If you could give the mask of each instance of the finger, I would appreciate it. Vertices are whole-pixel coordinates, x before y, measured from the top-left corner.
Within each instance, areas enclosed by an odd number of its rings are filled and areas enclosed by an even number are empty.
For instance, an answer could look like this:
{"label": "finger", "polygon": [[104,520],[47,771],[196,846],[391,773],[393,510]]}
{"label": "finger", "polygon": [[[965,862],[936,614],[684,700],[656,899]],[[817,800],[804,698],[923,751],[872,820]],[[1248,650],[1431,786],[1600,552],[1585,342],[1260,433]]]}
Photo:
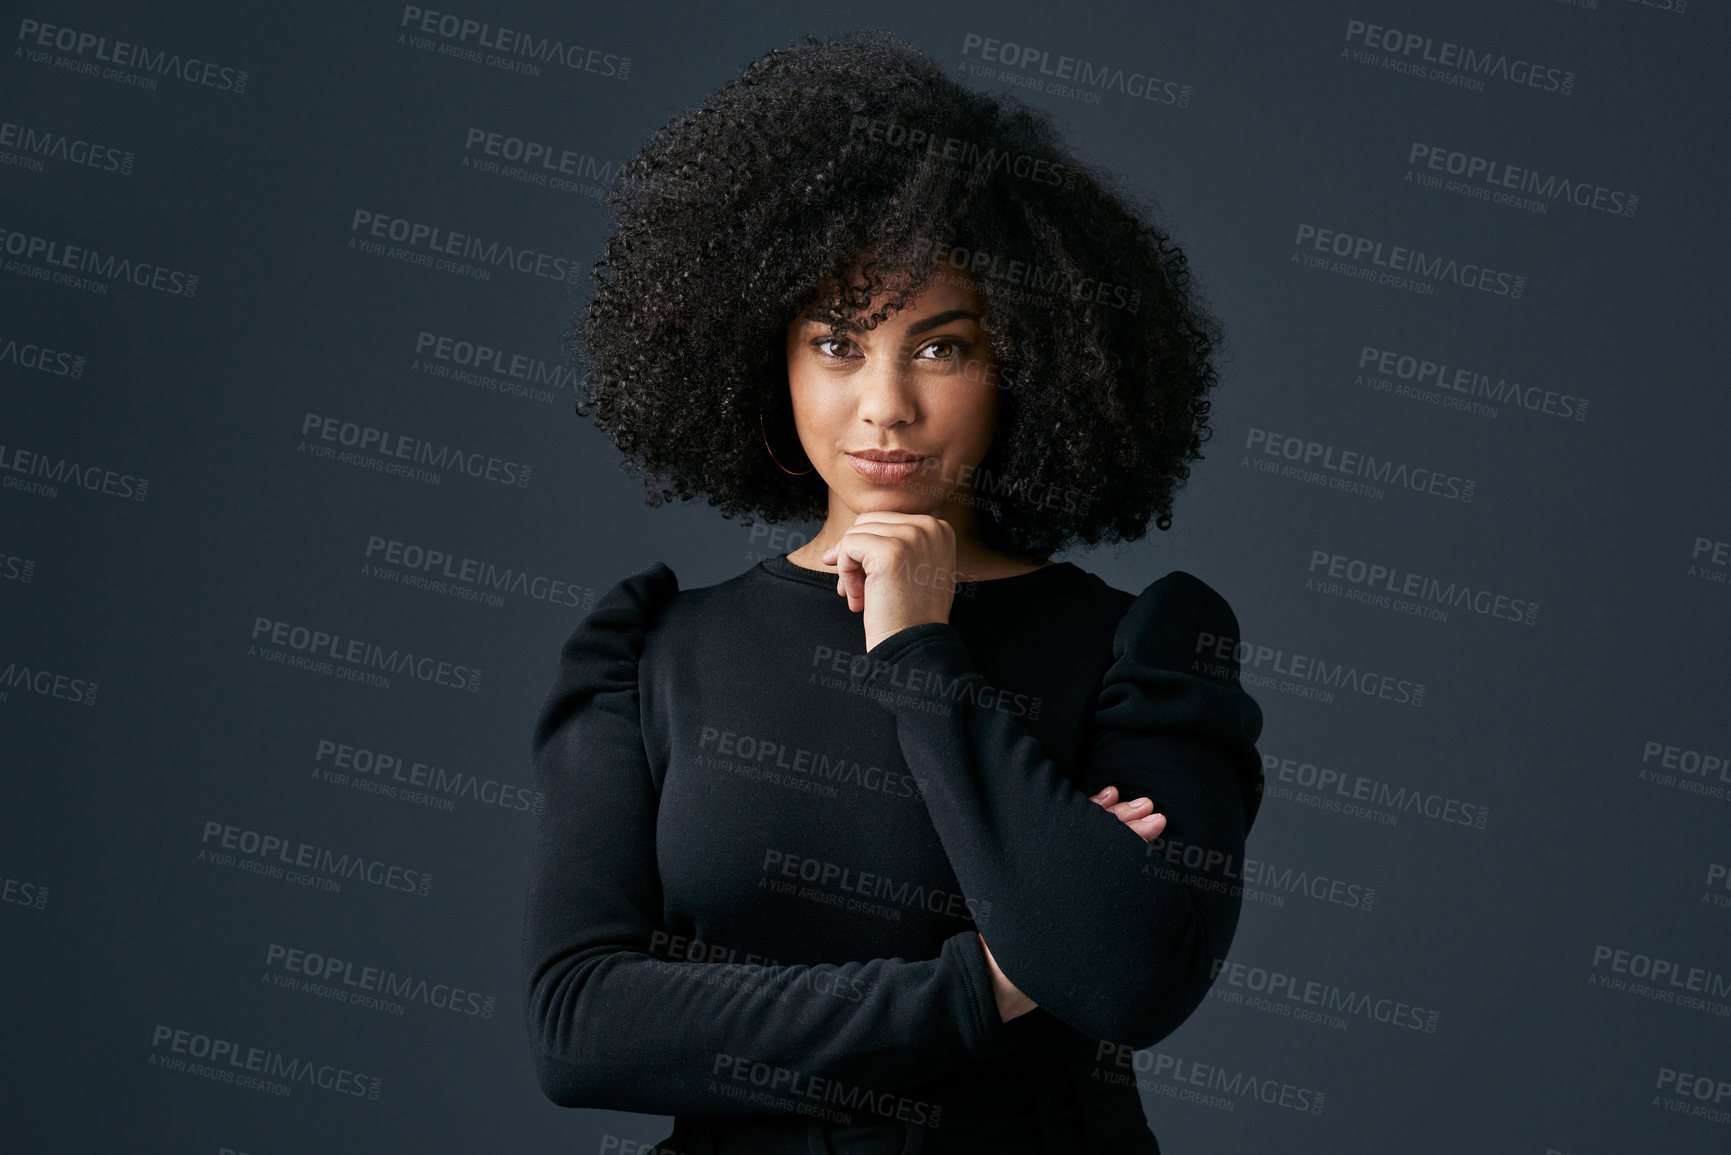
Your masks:
{"label": "finger", "polygon": [[874,525],[885,528],[896,527],[916,533],[933,533],[953,542],[955,535],[955,527],[948,519],[936,514],[911,514],[886,510],[872,510],[858,513],[850,526]]}
{"label": "finger", "polygon": [[858,513],[850,524],[850,529],[856,526],[873,525],[886,529],[893,527],[899,527],[904,530],[918,530],[934,529],[941,519],[929,514],[910,514],[896,511],[882,510],[869,510]]}
{"label": "finger", "polygon": [[898,545],[916,547],[920,544],[918,531],[913,527],[896,523],[869,523],[863,525],[856,521],[844,534],[833,548],[836,556],[833,564],[844,567],[850,564],[861,565],[869,555],[882,556],[884,551]]}
{"label": "finger", "polygon": [[955,548],[955,531],[951,523],[932,515],[913,515],[884,511],[867,511],[857,515],[848,532],[868,533],[880,538],[900,542],[910,548],[921,550],[935,546],[942,552],[952,555]]}
{"label": "finger", "polygon": [[834,555],[834,563],[842,574],[857,569],[863,570],[867,556],[879,548],[879,540],[888,535],[850,527],[831,549]]}
{"label": "finger", "polygon": [[1152,800],[1146,797],[1141,797],[1130,801],[1119,803],[1109,808],[1123,820],[1128,821],[1133,818],[1145,817],[1154,810]]}
{"label": "finger", "polygon": [[1117,787],[1108,784],[1095,794],[1091,796],[1091,800],[1109,809],[1117,801]]}
{"label": "finger", "polygon": [[1166,826],[1166,818],[1164,814],[1154,814],[1125,823],[1146,841],[1150,841],[1159,836]]}
{"label": "finger", "polygon": [[851,530],[837,542],[834,548],[837,571],[837,594],[847,597],[850,611],[858,612],[863,609],[863,594],[865,573],[863,556],[869,545]]}
{"label": "finger", "polygon": [[[872,523],[860,528],[857,521],[838,541],[834,548],[840,588],[848,598],[850,611],[862,612],[865,604],[865,589],[868,578],[868,558],[875,557],[881,559],[888,557],[896,544],[913,545],[918,532],[915,527],[898,523]],[[886,568],[888,563],[882,563],[879,568]]]}
{"label": "finger", "polygon": [[866,572],[863,561],[859,558],[849,555],[844,548],[838,556],[838,580],[840,591],[847,599],[850,611],[858,612],[863,609],[863,597]]}

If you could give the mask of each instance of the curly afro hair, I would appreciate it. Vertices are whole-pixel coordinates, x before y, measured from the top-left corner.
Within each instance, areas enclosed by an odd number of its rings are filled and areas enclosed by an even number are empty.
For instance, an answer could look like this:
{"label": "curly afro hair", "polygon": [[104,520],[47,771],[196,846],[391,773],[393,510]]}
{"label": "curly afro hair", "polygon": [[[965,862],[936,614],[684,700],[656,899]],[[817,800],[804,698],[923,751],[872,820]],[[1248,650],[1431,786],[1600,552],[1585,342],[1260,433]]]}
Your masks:
{"label": "curly afro hair", "polygon": [[[997,433],[974,478],[975,534],[986,548],[1038,562],[1073,544],[1140,539],[1151,521],[1169,529],[1173,496],[1201,455],[1223,333],[1191,281],[1185,256],[1114,176],[1079,162],[1040,109],[964,88],[919,50],[886,32],[864,30],[772,50],[693,110],[668,120],[625,165],[607,199],[615,227],[594,267],[595,292],[566,330],[565,351],[580,385],[576,413],[591,416],[643,479],[649,505],[704,496],[728,518],[755,513],[770,522],[822,520],[828,509],[828,488],[816,471],[793,477],[771,459],[764,441],[795,448],[786,362],[786,326],[806,308],[872,328],[935,275],[964,274],[979,294],[999,378]],[[781,448],[780,460],[802,465],[798,449]]]}

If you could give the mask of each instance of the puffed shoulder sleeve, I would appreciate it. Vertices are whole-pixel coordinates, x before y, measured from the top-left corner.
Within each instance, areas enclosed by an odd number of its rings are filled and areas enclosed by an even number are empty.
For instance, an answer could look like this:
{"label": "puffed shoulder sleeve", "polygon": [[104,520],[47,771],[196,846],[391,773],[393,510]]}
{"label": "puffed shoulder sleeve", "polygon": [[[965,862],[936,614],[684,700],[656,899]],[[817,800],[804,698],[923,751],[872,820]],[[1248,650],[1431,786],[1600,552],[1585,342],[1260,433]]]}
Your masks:
{"label": "puffed shoulder sleeve", "polygon": [[[1242,893],[1237,881],[1247,832],[1259,806],[1261,710],[1237,682],[1237,620],[1222,596],[1187,572],[1174,571],[1145,587],[1114,628],[1111,661],[1097,685],[1092,741],[1073,775],[1057,765],[1017,717],[998,709],[959,632],[949,623],[921,623],[895,633],[875,647],[863,688],[895,715],[899,742],[957,878],[977,912],[986,943],[1010,981],[1051,1014],[1090,1036],[1146,1047],[1176,1029],[1202,1000],[1236,932]],[[1109,784],[1118,787],[1121,802],[1148,796],[1168,821],[1160,837],[1149,843],[1090,797]],[[888,687],[929,687],[926,694],[888,692]],[[934,692],[941,692],[944,709],[926,708]]]}
{"label": "puffed shoulder sleeve", "polygon": [[645,637],[666,604],[678,593],[677,577],[666,564],[658,562],[619,581],[601,597],[568,636],[562,648],[557,674],[535,723],[532,754],[538,760],[563,731],[567,742],[574,738],[565,724],[590,707],[637,728],[638,664],[642,655]]}
{"label": "puffed shoulder sleeve", "polygon": [[561,1105],[657,1114],[760,1114],[780,1109],[761,1096],[740,1094],[742,1071],[768,1070],[803,1087],[835,1087],[853,1094],[900,1092],[973,1058],[1004,1052],[1010,1039],[997,1010],[982,948],[973,930],[951,936],[936,959],[878,959],[842,964],[761,965],[691,961],[655,953],[656,935],[665,935],[656,830],[659,800],[642,731],[638,674],[647,636],[661,624],[679,588],[673,571],[659,562],[607,590],[563,644],[559,668],[533,729],[534,782],[546,798],[535,829],[524,923],[524,1010],[537,1077],[546,1097]]}
{"label": "puffed shoulder sleeve", "polygon": [[[1198,577],[1176,569],[1146,587],[1120,621],[1113,642],[1114,661],[1103,680],[1095,717],[1100,739],[1095,743],[1091,778],[1099,778],[1122,758],[1145,758],[1155,744],[1167,746],[1173,758],[1210,764],[1236,776],[1240,790],[1244,832],[1248,833],[1260,808],[1265,778],[1256,744],[1264,725],[1261,707],[1239,684],[1239,621],[1225,598]],[[1121,789],[1120,798],[1135,797]]]}

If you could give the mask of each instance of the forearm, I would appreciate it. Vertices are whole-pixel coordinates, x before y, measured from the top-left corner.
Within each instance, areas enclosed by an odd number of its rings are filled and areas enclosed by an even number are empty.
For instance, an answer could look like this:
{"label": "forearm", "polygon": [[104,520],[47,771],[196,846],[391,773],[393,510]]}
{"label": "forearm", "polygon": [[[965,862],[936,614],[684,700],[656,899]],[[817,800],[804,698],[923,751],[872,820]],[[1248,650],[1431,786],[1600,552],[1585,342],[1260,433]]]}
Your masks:
{"label": "forearm", "polygon": [[[656,582],[653,570],[616,586],[566,640],[557,676],[537,719],[532,744],[535,786],[545,798],[533,835],[523,937],[525,1015],[533,1066],[548,1098],[565,1105],[665,1114],[761,1114],[824,1103],[826,1093],[856,1104],[866,1095],[898,1094],[1006,1043],[981,949],[971,929],[951,937],[937,958],[765,967],[656,958],[651,947],[664,906],[657,857],[658,791],[647,760],[637,686],[640,637],[650,595],[671,596],[671,579]],[[773,1102],[763,1100],[759,1078],[767,1078]]]}
{"label": "forearm", "polygon": [[[879,645],[866,688],[912,687],[878,700],[895,715],[904,757],[920,784],[932,821],[994,957],[1012,983],[1049,1012],[1091,1036],[1131,1042],[1162,1037],[1186,1017],[1206,992],[1213,954],[1223,953],[1235,928],[1240,900],[1235,889],[1196,885],[1205,881],[1165,865],[1155,870],[1143,839],[1088,797],[1088,791],[1113,782],[1129,796],[1148,794],[1168,819],[1167,832],[1228,857],[1241,855],[1243,837],[1236,777],[1209,744],[1156,728],[1096,751],[1080,788],[1013,716],[985,705],[991,696],[969,692],[968,681],[980,681],[958,636],[947,627],[914,627]],[[948,688],[925,701],[909,700],[923,686]]]}
{"label": "forearm", "polygon": [[636,951],[596,948],[566,952],[542,943],[543,961],[531,969],[526,1008],[538,1078],[547,1097],[560,1104],[662,1114],[747,1115],[815,1107],[868,1110],[879,1096],[902,1096],[969,1059],[1001,1052],[1008,1040],[996,1011],[983,953],[972,930],[947,939],[937,960],[878,959],[835,965],[758,966],[661,960]]}

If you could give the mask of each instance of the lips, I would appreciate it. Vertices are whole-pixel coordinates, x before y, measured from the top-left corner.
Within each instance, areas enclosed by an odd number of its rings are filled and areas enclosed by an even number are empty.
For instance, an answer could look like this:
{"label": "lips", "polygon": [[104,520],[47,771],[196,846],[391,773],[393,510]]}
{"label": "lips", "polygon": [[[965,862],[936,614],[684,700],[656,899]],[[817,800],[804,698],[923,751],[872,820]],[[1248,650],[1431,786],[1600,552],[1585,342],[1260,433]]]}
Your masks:
{"label": "lips", "polygon": [[850,464],[859,475],[871,482],[881,484],[893,484],[908,480],[922,469],[925,456],[902,450],[867,449],[847,453]]}
{"label": "lips", "polygon": [[864,449],[856,451],[849,451],[849,455],[873,461],[890,462],[910,462],[922,460],[924,455],[902,450]]}

